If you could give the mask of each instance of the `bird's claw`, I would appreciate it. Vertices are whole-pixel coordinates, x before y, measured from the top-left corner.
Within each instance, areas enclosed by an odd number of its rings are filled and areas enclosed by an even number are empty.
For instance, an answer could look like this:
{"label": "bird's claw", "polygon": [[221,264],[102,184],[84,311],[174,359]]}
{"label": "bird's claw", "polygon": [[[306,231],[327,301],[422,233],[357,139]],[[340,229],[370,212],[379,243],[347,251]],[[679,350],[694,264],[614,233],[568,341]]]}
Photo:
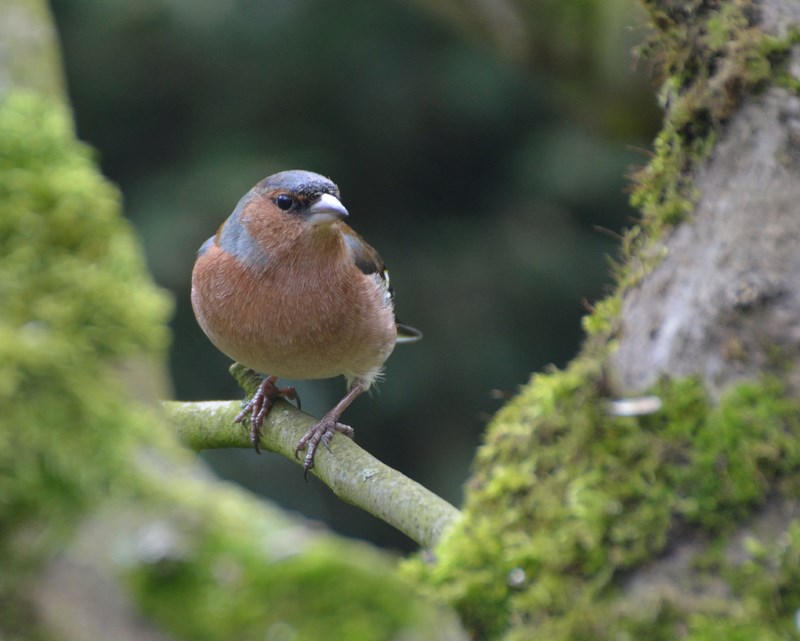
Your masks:
{"label": "bird's claw", "polygon": [[250,440],[256,452],[260,453],[259,445],[261,434],[260,429],[267,414],[277,398],[283,398],[296,401],[298,409],[300,409],[300,400],[294,387],[278,388],[275,384],[278,376],[268,376],[261,383],[253,396],[234,419],[234,423],[242,423],[249,415],[250,419]]}
{"label": "bird's claw", "polygon": [[308,430],[300,440],[295,449],[295,457],[299,458],[300,452],[305,449],[304,464],[304,476],[307,480],[308,473],[314,466],[314,458],[318,446],[321,442],[327,450],[330,451],[330,443],[335,433],[339,432],[350,438],[353,438],[354,432],[353,428],[347,425],[337,422],[331,418],[323,417],[324,418]]}

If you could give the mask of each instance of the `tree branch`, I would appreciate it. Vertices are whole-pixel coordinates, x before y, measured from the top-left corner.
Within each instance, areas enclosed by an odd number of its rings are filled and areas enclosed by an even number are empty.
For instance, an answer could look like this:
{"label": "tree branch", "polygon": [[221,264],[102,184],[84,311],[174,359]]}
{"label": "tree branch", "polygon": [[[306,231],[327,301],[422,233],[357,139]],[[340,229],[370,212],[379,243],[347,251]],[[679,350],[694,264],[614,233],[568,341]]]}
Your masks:
{"label": "tree branch", "polygon": [[4,97],[13,90],[28,89],[53,98],[61,102],[67,102],[66,92],[57,39],[47,0],[12,1],[0,2],[0,41],[3,45],[0,49],[0,97]]}
{"label": "tree branch", "polygon": [[[376,516],[404,533],[423,547],[431,548],[438,542],[446,528],[460,516],[460,512],[449,503],[399,472],[382,463],[357,445],[353,440],[337,434],[332,440],[329,451],[323,447],[317,451],[313,473],[340,498]],[[193,450],[234,447],[251,448],[248,431],[233,421],[242,404],[235,401],[177,402],[168,400],[163,406],[181,441]],[[294,449],[300,438],[318,420],[279,399],[268,414],[262,428],[261,447],[302,464],[295,456]]]}

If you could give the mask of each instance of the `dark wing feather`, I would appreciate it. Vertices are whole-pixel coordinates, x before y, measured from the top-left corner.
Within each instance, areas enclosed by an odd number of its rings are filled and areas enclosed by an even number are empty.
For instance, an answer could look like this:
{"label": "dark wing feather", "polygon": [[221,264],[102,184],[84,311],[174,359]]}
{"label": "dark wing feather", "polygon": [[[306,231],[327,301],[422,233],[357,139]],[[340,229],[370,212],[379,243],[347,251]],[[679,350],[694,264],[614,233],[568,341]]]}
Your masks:
{"label": "dark wing feather", "polygon": [[347,246],[350,251],[356,265],[363,273],[368,275],[375,273],[382,275],[385,270],[385,266],[378,252],[353,231],[349,229],[343,231],[343,236]]}
{"label": "dark wing feather", "polygon": [[[366,275],[376,274],[381,278],[385,285],[392,303],[394,299],[394,292],[390,284],[388,271],[378,252],[353,231],[349,229],[343,231],[343,237],[357,267]],[[397,343],[414,342],[422,338],[422,332],[404,323],[396,322],[397,328]]]}

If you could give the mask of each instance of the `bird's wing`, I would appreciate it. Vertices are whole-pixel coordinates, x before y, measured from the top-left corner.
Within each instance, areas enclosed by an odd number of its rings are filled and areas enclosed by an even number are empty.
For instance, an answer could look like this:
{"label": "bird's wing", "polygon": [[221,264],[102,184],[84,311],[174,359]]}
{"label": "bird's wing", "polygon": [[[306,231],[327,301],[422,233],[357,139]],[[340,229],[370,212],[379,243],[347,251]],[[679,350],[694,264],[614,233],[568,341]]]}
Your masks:
{"label": "bird's wing", "polygon": [[[386,288],[389,299],[393,306],[394,292],[390,284],[389,273],[382,259],[377,251],[350,228],[343,230],[343,237],[356,266],[366,275],[374,274],[379,277]],[[409,325],[396,321],[397,331],[397,343],[404,343],[414,342],[422,338],[422,332]]]}
{"label": "bird's wing", "polygon": [[364,274],[369,275],[375,273],[379,274],[386,282],[388,287],[388,277],[384,277],[385,267],[384,263],[377,251],[363,240],[360,236],[350,229],[344,229],[343,236],[346,244],[356,265]]}

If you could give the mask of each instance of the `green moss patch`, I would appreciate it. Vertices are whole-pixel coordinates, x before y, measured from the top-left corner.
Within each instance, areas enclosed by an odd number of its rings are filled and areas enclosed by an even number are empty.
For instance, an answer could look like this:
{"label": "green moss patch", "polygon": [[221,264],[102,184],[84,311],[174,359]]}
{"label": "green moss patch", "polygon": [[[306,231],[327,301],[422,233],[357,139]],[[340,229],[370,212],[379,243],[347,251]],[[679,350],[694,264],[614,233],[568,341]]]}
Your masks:
{"label": "green moss patch", "polygon": [[362,544],[353,543],[310,530],[307,526],[223,488],[213,488],[204,496],[197,496],[192,483],[172,485],[166,494],[167,504],[183,506],[155,526],[170,545],[156,546],[157,555],[140,554],[123,568],[127,583],[144,611],[179,638],[199,640],[292,638],[300,641],[332,638],[359,641],[402,638],[417,639],[438,639],[437,629],[453,634],[454,618],[419,598],[408,581],[397,580],[391,560]]}
{"label": "green moss patch", "polygon": [[[13,566],[36,558],[52,534],[62,533],[91,501],[108,493],[112,470],[126,470],[125,449],[116,444],[144,426],[138,416],[120,407],[121,388],[108,373],[112,364],[130,356],[161,354],[169,339],[164,325],[171,304],[146,276],[142,255],[126,222],[119,217],[119,193],[95,171],[89,148],[75,141],[69,114],[62,106],[27,93],[9,96],[0,107],[0,408],[0,556]],[[4,564],[3,579],[11,575],[11,568]],[[18,538],[27,529],[23,544]]]}
{"label": "green moss patch", "polygon": [[[663,411],[634,419],[609,416],[599,370],[587,360],[578,360],[567,370],[537,376],[495,417],[477,459],[462,521],[440,547],[435,565],[413,562],[405,568],[452,601],[479,638],[536,639],[677,638],[701,620],[703,611],[686,611],[684,604],[664,599],[651,608],[630,608],[631,596],[623,589],[627,577],[686,538],[714,541],[755,511],[769,496],[784,493],[792,497],[800,478],[800,407],[774,381],[740,385],[713,407],[695,379],[666,382],[653,391],[665,402]],[[768,630],[785,629],[791,609],[800,605],[789,599],[776,617],[775,598],[780,602],[780,578],[766,572],[759,575],[771,597],[748,611]],[[735,616],[751,598],[747,583],[733,584],[723,610],[726,616]]]}

